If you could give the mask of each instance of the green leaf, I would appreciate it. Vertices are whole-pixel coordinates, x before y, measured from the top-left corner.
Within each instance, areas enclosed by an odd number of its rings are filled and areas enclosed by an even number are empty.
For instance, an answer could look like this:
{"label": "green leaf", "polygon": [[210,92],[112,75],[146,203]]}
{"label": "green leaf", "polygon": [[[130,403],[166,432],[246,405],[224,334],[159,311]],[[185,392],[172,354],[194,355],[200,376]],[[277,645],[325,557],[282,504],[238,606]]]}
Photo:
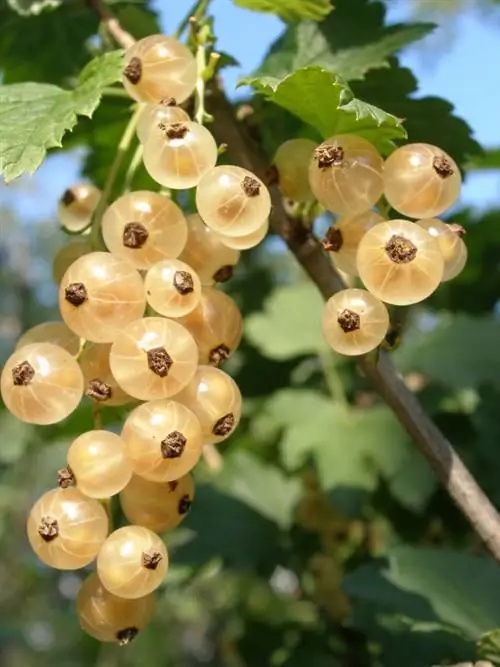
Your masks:
{"label": "green leaf", "polygon": [[417,371],[436,383],[457,389],[468,387],[476,387],[483,383],[490,382],[495,388],[500,388],[500,359],[497,353],[500,336],[500,323],[491,318],[483,317],[474,318],[466,315],[449,315],[442,320],[434,330],[405,338],[404,343],[393,355],[398,368],[402,372]]}
{"label": "green leaf", "polygon": [[267,465],[254,456],[244,451],[236,451],[224,459],[224,467],[214,482],[216,488],[242,502],[266,518],[278,524],[280,528],[287,529],[292,525],[293,511],[301,493],[301,485],[298,479],[287,478],[276,466]]}
{"label": "green leaf", "polygon": [[336,3],[336,9],[327,19],[320,23],[306,21],[288,27],[272,46],[255,75],[282,78],[291,72],[307,66],[316,65],[337,73],[345,79],[350,80],[362,78],[368,70],[388,66],[387,57],[409,44],[422,38],[434,29],[433,24],[424,23],[384,25],[385,7],[379,2],[368,2],[368,0],[341,0]]}
{"label": "green leaf", "polygon": [[264,312],[251,315],[246,321],[245,336],[251,342],[267,356],[273,359],[286,360],[300,355],[317,353],[324,345],[321,334],[320,323],[323,304],[320,296],[316,289],[308,282],[296,284],[297,285],[276,288],[265,304]]}
{"label": "green leaf", "polygon": [[235,4],[242,7],[256,11],[265,12],[276,14],[285,20],[290,21],[304,19],[308,19],[316,21],[320,21],[332,11],[333,7],[331,0],[234,0]]}
{"label": "green leaf", "polygon": [[53,9],[57,7],[61,4],[61,0],[7,0],[8,3],[13,10],[22,15],[36,15],[47,9]]}
{"label": "green leaf", "polygon": [[360,599],[369,601],[409,617],[427,621],[436,619],[461,631],[464,636],[474,641],[500,625],[500,599],[497,593],[500,583],[500,566],[491,559],[447,550],[398,547],[389,551],[387,564],[383,566],[371,565],[362,567],[346,578],[344,588],[348,594]]}
{"label": "green leaf", "polygon": [[500,665],[500,629],[496,629],[485,634],[478,640],[477,645],[478,656],[483,660],[488,660],[494,665]]}
{"label": "green leaf", "polygon": [[61,146],[64,134],[75,126],[78,115],[91,116],[98,105],[104,88],[120,79],[123,55],[121,51],[113,51],[93,60],[84,69],[74,90],[64,90],[54,85],[30,83],[0,86],[0,171],[8,182],[24,173],[32,173],[40,166],[48,149]]}
{"label": "green leaf", "polygon": [[486,149],[482,155],[475,156],[467,165],[467,169],[470,171],[483,170],[483,171],[500,169],[500,148],[492,148],[490,149]]}
{"label": "green leaf", "polygon": [[253,86],[257,93],[262,94],[269,100],[289,111],[317,129],[324,138],[343,133],[355,133],[368,139],[385,152],[390,152],[394,140],[406,138],[406,132],[398,118],[360,100],[355,99],[349,86],[338,76],[319,67],[308,67],[296,71],[282,79],[268,77],[247,79],[242,82]]}

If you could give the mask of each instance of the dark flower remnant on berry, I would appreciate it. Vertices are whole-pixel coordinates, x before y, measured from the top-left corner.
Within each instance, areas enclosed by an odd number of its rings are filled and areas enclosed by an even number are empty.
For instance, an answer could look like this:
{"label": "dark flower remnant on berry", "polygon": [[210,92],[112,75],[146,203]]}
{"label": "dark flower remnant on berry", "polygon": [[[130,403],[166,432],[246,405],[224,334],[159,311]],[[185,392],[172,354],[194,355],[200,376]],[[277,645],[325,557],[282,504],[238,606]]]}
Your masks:
{"label": "dark flower remnant on berry", "polygon": [[76,199],[76,197],[72,189],[68,188],[69,189],[66,189],[61,198],[61,202],[67,207],[69,207]]}
{"label": "dark flower remnant on berry", "polygon": [[152,570],[156,570],[163,557],[162,557],[160,553],[158,552],[149,553],[143,552],[142,557],[142,564],[144,568]]}
{"label": "dark flower remnant on berry", "polygon": [[50,542],[56,538],[59,534],[59,528],[57,520],[49,516],[42,517],[38,528],[38,532],[41,538],[46,542]]}
{"label": "dark flower remnant on berry", "polygon": [[122,646],[128,645],[138,634],[139,630],[135,627],[129,627],[118,631],[116,635],[117,640],[119,645]]}
{"label": "dark flower remnant on berry", "polygon": [[414,260],[417,254],[417,247],[410,240],[394,234],[388,242],[385,248],[387,254],[392,261],[397,264],[409,263]]}
{"label": "dark flower remnant on berry", "polygon": [[184,451],[187,440],[183,434],[178,431],[173,431],[167,435],[165,439],[161,443],[161,451],[163,459],[173,459],[181,457]]}
{"label": "dark flower remnant on berry", "polygon": [[340,146],[327,144],[320,146],[316,149],[315,148],[314,156],[318,164],[318,168],[324,169],[333,166],[339,167],[342,166],[344,159],[344,149]]}
{"label": "dark flower remnant on berry", "polygon": [[126,224],[123,230],[122,242],[125,247],[132,249],[139,249],[143,247],[148,239],[149,233],[145,226],[138,222],[131,222]]}
{"label": "dark flower remnant on berry", "polygon": [[112,390],[111,386],[104,382],[98,379],[93,380],[89,381],[86,391],[86,395],[91,398],[99,402],[103,402],[109,400],[112,396]]}
{"label": "dark flower remnant on berry", "polygon": [[230,354],[230,350],[225,344],[221,344],[210,351],[209,358],[211,364],[217,366],[221,363],[229,358]]}
{"label": "dark flower remnant on berry", "polygon": [[220,437],[229,435],[233,429],[235,424],[235,419],[233,413],[228,413],[219,419],[214,425],[212,431],[213,434]]}
{"label": "dark flower remnant on berry", "polygon": [[453,175],[454,171],[447,157],[443,155],[434,157],[433,162],[433,167],[435,171],[440,177],[444,179],[449,177]]}
{"label": "dark flower remnant on berry", "polygon": [[178,506],[178,514],[183,515],[187,514],[192,504],[192,502],[188,495],[183,495],[179,501]]}
{"label": "dark flower remnant on berry", "polygon": [[83,304],[88,298],[87,292],[84,283],[72,283],[65,288],[65,299],[73,306],[77,307]]}
{"label": "dark flower remnant on berry", "polygon": [[165,133],[168,139],[174,140],[175,139],[183,139],[188,132],[188,127],[180,123],[173,123],[165,127]]}
{"label": "dark flower remnant on berry", "polygon": [[340,230],[334,226],[331,226],[327,231],[325,237],[322,241],[323,248],[329,252],[338,252],[342,248],[343,242],[343,238],[342,234]]}
{"label": "dark flower remnant on berry", "polygon": [[16,386],[25,386],[29,384],[33,379],[35,375],[35,370],[28,361],[23,361],[18,364],[12,368],[12,374],[13,384]]}
{"label": "dark flower remnant on berry", "polygon": [[69,487],[75,485],[76,482],[74,474],[70,466],[69,465],[64,468],[58,470],[58,486],[64,489]]}
{"label": "dark flower remnant on berry", "polygon": [[340,312],[338,316],[337,321],[342,330],[346,333],[350,333],[360,329],[360,318],[359,314],[349,309],[345,309]]}
{"label": "dark flower remnant on berry", "polygon": [[170,370],[174,362],[173,360],[163,347],[151,348],[147,353],[148,366],[150,370],[160,377],[167,377]]}
{"label": "dark flower remnant on berry", "polygon": [[173,285],[176,290],[179,294],[184,296],[193,292],[194,290],[194,284],[193,279],[191,274],[185,271],[180,270],[175,272],[173,279]]}
{"label": "dark flower remnant on berry", "polygon": [[214,281],[218,283],[222,283],[227,281],[232,277],[234,268],[232,265],[225,265],[216,271],[213,276]]}
{"label": "dark flower remnant on berry", "polygon": [[250,176],[245,176],[241,182],[241,186],[245,194],[249,197],[254,197],[259,195],[261,186],[258,180]]}
{"label": "dark flower remnant on berry", "polygon": [[124,75],[131,84],[135,85],[140,82],[142,74],[142,63],[139,57],[133,57],[129,62],[125,68],[123,72]]}

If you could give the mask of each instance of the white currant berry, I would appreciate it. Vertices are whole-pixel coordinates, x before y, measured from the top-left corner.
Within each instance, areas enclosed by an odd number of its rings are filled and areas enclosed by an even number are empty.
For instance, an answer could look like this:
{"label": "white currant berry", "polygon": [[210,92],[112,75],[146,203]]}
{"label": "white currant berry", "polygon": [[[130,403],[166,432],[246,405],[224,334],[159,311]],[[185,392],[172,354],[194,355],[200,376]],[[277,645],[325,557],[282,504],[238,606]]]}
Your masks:
{"label": "white currant berry", "polygon": [[467,248],[461,236],[463,231],[460,227],[457,231],[453,225],[449,225],[435,218],[418,220],[416,224],[427,230],[430,235],[436,239],[444,259],[444,270],[442,282],[448,281],[459,275],[465,266],[467,259]]}
{"label": "white currant berry", "polygon": [[61,248],[54,256],[52,267],[52,277],[54,282],[59,285],[64,275],[68,269],[76,260],[82,256],[92,252],[92,246],[90,240],[87,238],[78,238],[71,241]]}
{"label": "white currant berry", "polygon": [[186,315],[198,305],[201,297],[201,283],[195,271],[189,266],[180,260],[170,259],[158,263],[151,267],[145,277],[146,298],[151,307],[161,315],[174,318]]}
{"label": "white currant berry", "polygon": [[224,244],[233,249],[244,250],[255,247],[261,243],[266,237],[268,233],[270,224],[269,223],[269,219],[267,219],[257,230],[247,235],[237,237],[221,236]]}
{"label": "white currant berry", "polygon": [[358,245],[365,233],[375,225],[383,221],[383,217],[379,214],[373,211],[366,212],[352,216],[341,217],[327,232],[323,244],[336,268],[350,275],[358,275],[356,260]]}
{"label": "white currant berry", "polygon": [[61,226],[71,232],[76,233],[81,232],[90,225],[93,215],[101,196],[101,191],[92,184],[78,183],[67,189],[63,194],[59,202],[58,209],[58,213]]}
{"label": "white currant berry", "polygon": [[317,144],[313,141],[308,139],[299,138],[286,141],[279,147],[274,157],[273,163],[277,171],[278,177],[278,186],[283,196],[293,201],[301,201],[306,202],[314,200],[314,195],[311,188],[308,175],[310,162]]}
{"label": "white currant berry", "polygon": [[152,128],[161,124],[167,125],[191,120],[189,116],[181,107],[177,106],[175,98],[167,98],[156,104],[145,104],[140,114],[136,131],[139,140],[143,145],[146,141]]}
{"label": "white currant berry", "polygon": [[51,343],[64,349],[73,356],[78,354],[80,347],[80,339],[67,326],[64,322],[52,321],[54,322],[44,322],[33,327],[24,332],[16,342],[15,349],[18,349],[27,345],[35,343]]}
{"label": "white currant berry", "polygon": [[85,393],[91,399],[108,407],[124,405],[134,400],[131,396],[126,393],[119,385],[111,372],[109,360],[111,348],[111,344],[96,344],[94,343],[84,349],[80,356],[78,361],[85,380]]}

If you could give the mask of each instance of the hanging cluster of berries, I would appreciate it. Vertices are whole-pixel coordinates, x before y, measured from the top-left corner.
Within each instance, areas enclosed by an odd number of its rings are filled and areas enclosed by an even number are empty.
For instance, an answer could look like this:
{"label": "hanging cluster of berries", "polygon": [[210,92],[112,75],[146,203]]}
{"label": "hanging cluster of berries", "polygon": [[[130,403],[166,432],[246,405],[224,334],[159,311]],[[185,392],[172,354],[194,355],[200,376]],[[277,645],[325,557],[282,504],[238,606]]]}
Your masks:
{"label": "hanging cluster of berries", "polygon": [[[59,282],[59,307],[63,322],[42,323],[24,334],[2,370],[1,393],[7,408],[21,420],[42,426],[62,421],[76,409],[85,393],[99,407],[132,405],[120,434],[98,428],[80,435],[69,447],[66,464],[59,472],[58,487],[45,493],[29,512],[27,531],[32,548],[44,564],[63,570],[82,568],[96,560],[96,572],[86,577],[76,601],[81,627],[98,640],[128,643],[149,621],[154,611],[154,590],[164,581],[168,567],[167,549],[158,534],[176,527],[188,513],[195,492],[190,472],[199,460],[204,445],[222,442],[234,432],[241,416],[242,398],[234,379],[217,367],[232,355],[242,338],[242,317],[234,301],[216,286],[229,278],[242,250],[256,245],[267,234],[270,200],[268,189],[252,172],[233,166],[216,166],[219,151],[211,133],[178,106],[193,93],[197,80],[196,62],[189,50],[172,38],[157,35],[141,40],[127,52],[123,82],[130,95],[143,105],[137,129],[147,171],[162,187],[176,190],[196,187],[197,213],[186,216],[167,194],[134,190],[112,202],[98,221],[107,252],[93,252],[85,235],[56,256],[53,271]],[[88,229],[102,194],[93,185],[77,185],[66,191],[59,204],[61,225],[74,234]],[[110,533],[109,516],[102,501],[117,494],[127,525]]]}
{"label": "hanging cluster of berries", "polygon": [[[322,326],[325,339],[334,350],[345,355],[362,355],[381,345],[390,327],[389,315],[385,303],[400,306],[418,303],[430,296],[442,282],[455,278],[464,268],[467,258],[467,249],[462,238],[464,230],[457,225],[446,224],[437,218],[456,202],[460,194],[461,176],[457,166],[451,157],[436,147],[426,144],[409,144],[395,150],[385,162],[372,144],[364,138],[353,135],[336,135],[319,145],[307,139],[290,140],[281,146],[275,157],[280,187],[285,196],[298,201],[319,201],[326,209],[340,217],[328,230],[322,246],[330,253],[334,266],[349,276],[360,278],[366,289],[346,289],[332,296],[325,305]],[[395,211],[414,220],[394,219],[386,220],[374,208],[383,195]]]}

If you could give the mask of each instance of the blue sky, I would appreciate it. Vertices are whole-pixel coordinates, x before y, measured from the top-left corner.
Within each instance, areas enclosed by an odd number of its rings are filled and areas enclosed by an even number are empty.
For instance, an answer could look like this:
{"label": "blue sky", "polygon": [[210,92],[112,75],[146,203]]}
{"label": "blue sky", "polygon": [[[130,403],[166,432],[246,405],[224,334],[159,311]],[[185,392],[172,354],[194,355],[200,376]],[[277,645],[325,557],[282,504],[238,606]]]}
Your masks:
{"label": "blue sky", "polygon": [[[472,10],[465,12],[455,24],[452,36],[447,39],[448,33],[442,28],[415,48],[408,49],[402,56],[403,63],[414,70],[420,83],[420,95],[438,95],[446,98],[456,106],[456,112],[468,121],[480,142],[486,146],[500,146],[500,88],[497,84],[498,77],[493,64],[500,62],[500,8],[497,23]],[[229,93],[234,91],[235,82],[241,75],[251,72],[260,62],[269,45],[278,35],[283,27],[282,22],[270,15],[251,12],[237,7],[229,0],[215,0],[213,6],[219,38],[218,48],[231,54],[241,63],[241,67],[225,71],[225,79]],[[57,200],[61,192],[78,178],[79,161],[77,155],[54,154],[32,179],[24,179],[22,193],[17,187],[0,189],[0,199],[14,204],[26,219],[32,220],[54,214]],[[461,204],[472,204],[482,209],[500,203],[500,175],[494,172],[470,177],[463,191]],[[171,2],[157,0],[157,7],[161,13],[164,31],[168,33],[174,29],[186,11],[187,1]],[[391,21],[407,20],[409,2],[401,0],[390,4],[389,17]]]}

